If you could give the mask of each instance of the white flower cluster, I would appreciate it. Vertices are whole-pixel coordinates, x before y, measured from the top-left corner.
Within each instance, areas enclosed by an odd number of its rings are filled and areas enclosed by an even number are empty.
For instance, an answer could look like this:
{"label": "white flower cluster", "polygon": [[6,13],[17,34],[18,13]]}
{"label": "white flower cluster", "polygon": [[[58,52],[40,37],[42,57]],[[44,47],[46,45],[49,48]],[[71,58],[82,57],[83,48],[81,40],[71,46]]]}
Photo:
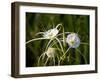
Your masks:
{"label": "white flower cluster", "polygon": [[47,39],[52,39],[53,38],[58,34],[59,30],[56,28],[52,29],[51,29],[43,33],[43,37]]}

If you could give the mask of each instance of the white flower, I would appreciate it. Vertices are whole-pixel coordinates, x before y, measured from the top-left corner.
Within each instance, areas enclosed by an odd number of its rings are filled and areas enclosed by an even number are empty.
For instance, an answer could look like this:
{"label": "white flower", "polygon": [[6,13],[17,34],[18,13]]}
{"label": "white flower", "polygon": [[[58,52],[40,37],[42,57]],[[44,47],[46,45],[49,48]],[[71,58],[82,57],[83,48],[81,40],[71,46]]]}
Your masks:
{"label": "white flower", "polygon": [[46,50],[46,55],[49,57],[54,57],[54,55],[56,52],[55,48],[50,48],[52,47],[48,48],[47,52]]}
{"label": "white flower", "polygon": [[80,39],[76,33],[72,33],[68,35],[66,41],[68,43],[69,47],[74,48],[75,48],[79,47],[80,43]]}
{"label": "white flower", "polygon": [[51,29],[43,33],[44,34],[43,37],[47,39],[52,39],[53,38],[58,34],[59,30],[56,28],[52,28],[54,29]]}

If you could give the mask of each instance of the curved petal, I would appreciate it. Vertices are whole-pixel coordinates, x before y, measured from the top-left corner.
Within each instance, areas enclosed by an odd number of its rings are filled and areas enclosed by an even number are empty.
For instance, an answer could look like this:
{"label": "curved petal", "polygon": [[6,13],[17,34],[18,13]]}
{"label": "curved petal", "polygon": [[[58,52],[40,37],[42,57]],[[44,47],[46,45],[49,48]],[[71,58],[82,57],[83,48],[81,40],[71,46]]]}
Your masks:
{"label": "curved petal", "polygon": [[46,38],[34,38],[36,39],[32,39],[26,42],[26,44],[30,43],[30,42],[39,40],[48,39]]}

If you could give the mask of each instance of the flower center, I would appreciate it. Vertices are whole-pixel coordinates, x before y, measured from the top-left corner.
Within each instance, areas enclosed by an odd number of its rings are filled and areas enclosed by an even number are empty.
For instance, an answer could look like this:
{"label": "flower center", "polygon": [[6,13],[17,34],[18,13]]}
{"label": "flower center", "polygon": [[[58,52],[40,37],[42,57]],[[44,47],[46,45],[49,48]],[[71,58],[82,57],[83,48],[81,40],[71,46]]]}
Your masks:
{"label": "flower center", "polygon": [[75,41],[73,40],[69,42],[72,43],[70,44],[74,45]]}

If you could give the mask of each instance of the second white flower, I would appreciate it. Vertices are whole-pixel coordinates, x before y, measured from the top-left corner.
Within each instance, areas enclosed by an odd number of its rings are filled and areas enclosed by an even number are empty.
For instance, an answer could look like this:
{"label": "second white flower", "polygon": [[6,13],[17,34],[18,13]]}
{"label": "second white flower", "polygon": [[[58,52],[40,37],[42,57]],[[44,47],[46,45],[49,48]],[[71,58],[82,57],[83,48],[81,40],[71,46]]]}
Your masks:
{"label": "second white flower", "polygon": [[74,48],[75,48],[79,47],[80,43],[80,37],[79,39],[78,34],[74,33],[72,33],[68,35],[66,39],[67,44],[68,42],[69,47]]}

